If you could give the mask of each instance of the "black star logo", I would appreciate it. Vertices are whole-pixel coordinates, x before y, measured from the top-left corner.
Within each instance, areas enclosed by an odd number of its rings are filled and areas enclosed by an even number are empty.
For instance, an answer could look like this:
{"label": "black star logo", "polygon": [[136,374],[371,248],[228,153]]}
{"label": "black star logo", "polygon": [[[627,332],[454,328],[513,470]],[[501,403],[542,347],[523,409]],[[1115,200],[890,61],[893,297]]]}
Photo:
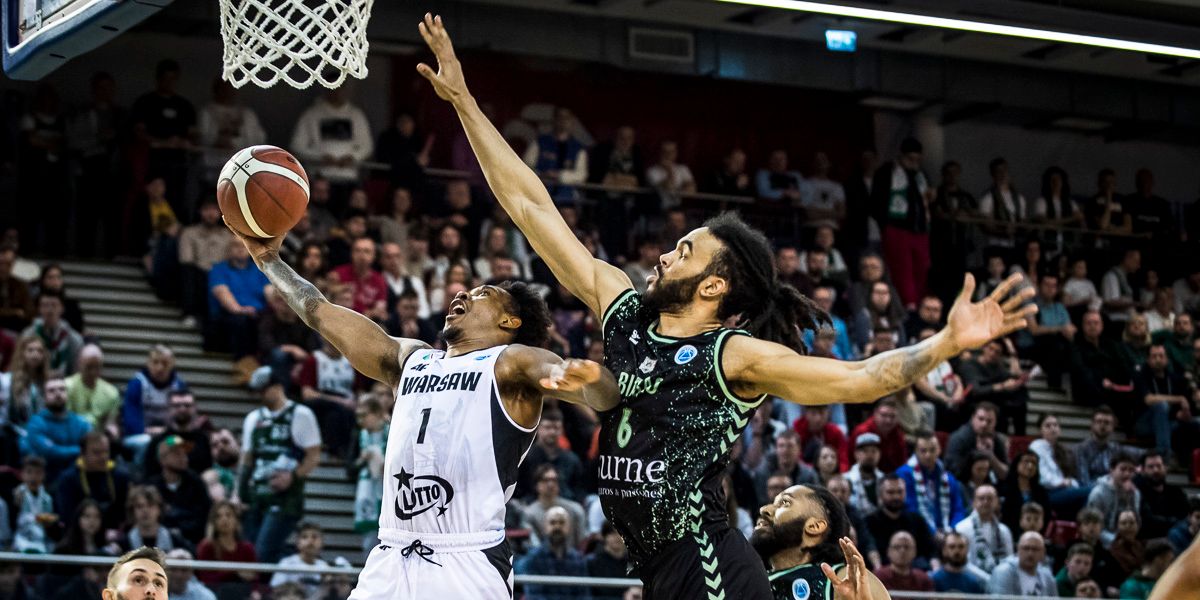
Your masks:
{"label": "black star logo", "polygon": [[403,487],[407,488],[411,490],[411,485],[410,481],[414,476],[410,473],[406,472],[402,466],[401,468],[401,472],[393,476],[399,481],[398,488]]}
{"label": "black star logo", "polygon": [[439,517],[444,515],[444,514],[448,509],[448,508],[445,504],[438,506],[438,511],[437,516]]}

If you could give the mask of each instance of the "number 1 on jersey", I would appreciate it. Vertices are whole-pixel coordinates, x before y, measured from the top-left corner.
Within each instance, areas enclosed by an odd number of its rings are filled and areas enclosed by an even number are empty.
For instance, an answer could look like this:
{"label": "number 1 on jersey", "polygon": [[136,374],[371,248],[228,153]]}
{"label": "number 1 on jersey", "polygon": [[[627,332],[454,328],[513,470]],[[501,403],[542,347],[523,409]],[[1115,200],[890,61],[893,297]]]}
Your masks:
{"label": "number 1 on jersey", "polygon": [[431,408],[425,408],[421,410],[422,416],[422,420],[417,439],[418,444],[424,443],[427,426],[430,418]]}

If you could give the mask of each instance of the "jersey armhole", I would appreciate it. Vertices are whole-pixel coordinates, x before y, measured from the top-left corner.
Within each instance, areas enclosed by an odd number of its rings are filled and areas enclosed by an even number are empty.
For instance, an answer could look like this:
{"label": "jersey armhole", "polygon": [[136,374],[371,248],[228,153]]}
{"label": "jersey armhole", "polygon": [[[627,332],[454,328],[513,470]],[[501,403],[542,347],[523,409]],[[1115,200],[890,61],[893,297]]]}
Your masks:
{"label": "jersey armhole", "polygon": [[516,422],[516,421],[509,412],[499,389],[498,380],[495,370],[498,363],[505,350],[509,347],[505,346],[496,356],[492,364],[492,393],[494,400],[497,404],[500,411],[514,428],[524,433],[532,433],[536,431],[540,425],[542,413],[539,409],[538,419],[536,423],[530,428],[525,427]]}
{"label": "jersey armhole", "polygon": [[607,328],[607,323],[610,316],[625,302],[631,297],[637,295],[636,289],[630,288],[621,293],[617,298],[613,300],[602,316],[602,334]]}
{"label": "jersey armhole", "polygon": [[726,399],[733,403],[743,410],[752,410],[757,408],[768,395],[763,394],[755,398],[747,399],[738,396],[729,386],[723,372],[722,355],[726,339],[731,335],[750,335],[746,332],[741,330],[723,330],[714,345],[713,369],[720,388]]}

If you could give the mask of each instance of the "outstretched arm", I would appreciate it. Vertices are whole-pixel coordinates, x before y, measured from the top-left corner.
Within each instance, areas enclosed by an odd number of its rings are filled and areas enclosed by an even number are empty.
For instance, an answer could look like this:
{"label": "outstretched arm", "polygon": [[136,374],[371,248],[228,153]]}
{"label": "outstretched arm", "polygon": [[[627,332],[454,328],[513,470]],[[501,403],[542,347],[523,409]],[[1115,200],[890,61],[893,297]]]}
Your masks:
{"label": "outstretched arm", "polygon": [[611,372],[596,362],[580,359],[565,359],[544,349],[521,345],[512,345],[507,348],[496,363],[497,375],[501,388],[519,388],[526,390],[527,394],[505,394],[504,401],[507,409],[522,426],[529,427],[536,425],[543,397],[550,397],[588,407],[597,412],[611,411],[620,401],[616,382]]}
{"label": "outstretched arm", "polygon": [[428,347],[423,341],[391,337],[375,322],[363,315],[328,301],[314,285],[301,277],[279,257],[279,249],[283,236],[265,240],[247,237],[230,229],[245,245],[256,264],[268,278],[276,290],[304,322],[336,347],[351,363],[356,370],[373,379],[394,387],[400,378],[402,359],[415,350]]}
{"label": "outstretched arm", "polygon": [[886,352],[862,361],[849,362],[801,355],[782,345],[745,336],[730,337],[722,356],[725,373],[738,393],[744,397],[768,394],[802,404],[855,403],[870,402],[909,386],[940,363],[968,349],[974,349],[993,339],[1023,328],[1037,309],[1034,305],[1023,305],[1034,293],[1030,287],[1008,296],[1021,279],[1020,273],[1006,279],[988,298],[976,303],[969,301],[975,288],[973,276],[967,275],[960,296],[951,310],[946,329],[919,344]]}
{"label": "outstretched arm", "polygon": [[480,109],[468,90],[450,39],[440,17],[427,14],[419,27],[420,33],[437,58],[438,71],[423,63],[417,66],[418,72],[432,83],[437,94],[454,106],[491,190],[539,255],[547,264],[558,280],[599,316],[622,291],[634,287],[627,275],[618,268],[593,258],[563,220],[541,180],[516,154]]}

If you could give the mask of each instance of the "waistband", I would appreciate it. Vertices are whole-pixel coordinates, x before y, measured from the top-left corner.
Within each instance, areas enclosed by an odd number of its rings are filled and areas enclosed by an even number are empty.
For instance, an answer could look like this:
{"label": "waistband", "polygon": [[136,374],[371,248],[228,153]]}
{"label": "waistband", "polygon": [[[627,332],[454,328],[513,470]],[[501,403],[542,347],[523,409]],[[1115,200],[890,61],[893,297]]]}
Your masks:
{"label": "waistband", "polygon": [[455,533],[425,533],[389,528],[380,528],[378,534],[381,544],[403,547],[418,541],[424,546],[441,553],[456,553],[485,550],[500,544],[505,538],[505,530],[499,530],[479,532]]}

